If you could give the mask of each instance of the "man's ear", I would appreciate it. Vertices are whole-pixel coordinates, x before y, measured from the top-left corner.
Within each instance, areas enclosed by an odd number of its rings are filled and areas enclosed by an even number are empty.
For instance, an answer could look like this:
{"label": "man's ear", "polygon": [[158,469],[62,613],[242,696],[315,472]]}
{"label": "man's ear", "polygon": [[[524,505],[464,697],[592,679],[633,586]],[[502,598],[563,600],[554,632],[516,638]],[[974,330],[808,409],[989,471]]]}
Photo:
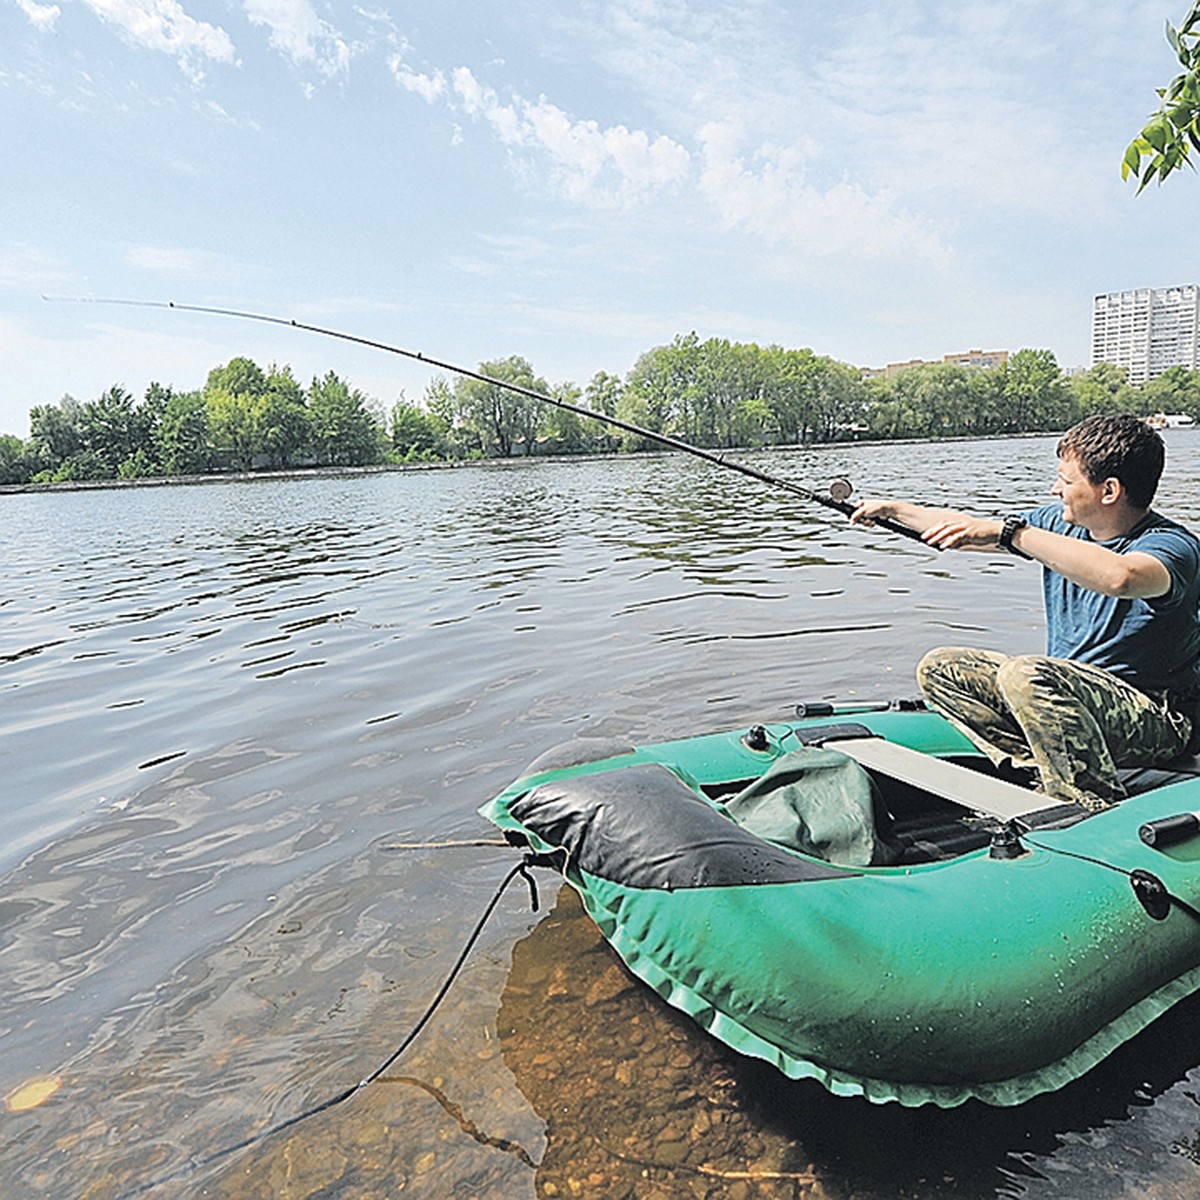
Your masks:
{"label": "man's ear", "polygon": [[1101,504],[1117,504],[1125,494],[1122,482],[1117,477],[1108,477],[1103,481],[1100,499]]}

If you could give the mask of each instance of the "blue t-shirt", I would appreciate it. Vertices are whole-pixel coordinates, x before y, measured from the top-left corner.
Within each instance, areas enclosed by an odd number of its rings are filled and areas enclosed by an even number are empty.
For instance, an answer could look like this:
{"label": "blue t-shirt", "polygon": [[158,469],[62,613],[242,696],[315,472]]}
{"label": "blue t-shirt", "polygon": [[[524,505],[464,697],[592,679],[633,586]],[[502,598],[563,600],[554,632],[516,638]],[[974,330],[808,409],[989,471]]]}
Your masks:
{"label": "blue t-shirt", "polygon": [[[1171,576],[1171,587],[1164,595],[1150,599],[1120,599],[1089,590],[1043,567],[1043,589],[1047,623],[1047,652],[1050,656],[1090,663],[1107,670],[1146,692],[1200,690],[1200,540],[1181,525],[1152,511],[1126,535],[1098,543],[1119,554],[1133,551],[1151,554],[1164,564]],[[1032,525],[1074,538],[1093,540],[1085,529],[1065,522],[1059,502],[1023,514]]]}

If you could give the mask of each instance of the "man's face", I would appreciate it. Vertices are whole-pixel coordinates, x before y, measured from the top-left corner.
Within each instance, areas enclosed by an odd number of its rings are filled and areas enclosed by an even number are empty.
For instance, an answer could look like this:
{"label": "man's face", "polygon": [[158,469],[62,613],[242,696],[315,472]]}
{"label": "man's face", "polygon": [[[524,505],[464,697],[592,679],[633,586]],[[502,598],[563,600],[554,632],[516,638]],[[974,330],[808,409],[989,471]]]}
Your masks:
{"label": "man's face", "polygon": [[1092,520],[1102,514],[1101,499],[1105,492],[1104,486],[1091,483],[1076,458],[1069,454],[1060,458],[1055,482],[1051,490],[1054,495],[1061,498],[1063,505],[1063,518],[1069,523],[1088,528]]}

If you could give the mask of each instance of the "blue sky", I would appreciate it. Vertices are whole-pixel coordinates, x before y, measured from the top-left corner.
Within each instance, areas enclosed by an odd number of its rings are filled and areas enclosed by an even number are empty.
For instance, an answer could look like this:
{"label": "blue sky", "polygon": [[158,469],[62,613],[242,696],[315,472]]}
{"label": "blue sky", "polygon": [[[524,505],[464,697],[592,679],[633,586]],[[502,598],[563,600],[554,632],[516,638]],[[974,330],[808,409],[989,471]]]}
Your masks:
{"label": "blue sky", "polygon": [[47,302],[42,295],[137,298],[248,309],[338,328],[465,365],[520,353],[549,381],[585,383],[598,369],[624,375],[641,352],[685,332],[812,349],[861,366],[978,348],[1049,347],[1063,366],[1088,365],[1090,301],[1094,292],[1200,281],[1200,180],[1190,171],[1137,197],[1119,175],[1121,153],[1175,70],[1162,22],[1182,19],[1187,0],[800,2],[765,0],[613,0],[415,3],[326,0],[0,0],[0,432],[28,434],[27,410],[70,394],[87,401],[117,382],[140,394],[152,379],[188,389],[235,354],[292,366],[302,382],[331,368],[386,404],[422,395],[430,373],[418,364],[283,329],[149,309]]}

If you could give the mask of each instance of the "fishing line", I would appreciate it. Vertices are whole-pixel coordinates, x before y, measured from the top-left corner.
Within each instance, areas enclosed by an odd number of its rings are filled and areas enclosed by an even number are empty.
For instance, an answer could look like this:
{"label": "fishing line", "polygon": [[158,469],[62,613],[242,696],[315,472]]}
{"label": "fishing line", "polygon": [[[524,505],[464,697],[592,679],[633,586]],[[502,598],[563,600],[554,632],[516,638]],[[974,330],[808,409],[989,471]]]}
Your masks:
{"label": "fishing line", "polygon": [[317,1115],[340,1105],[377,1080],[400,1058],[424,1028],[444,999],[491,916],[511,882],[519,875],[525,879],[529,887],[531,908],[535,913],[540,909],[536,883],[529,871],[530,867],[545,865],[539,856],[527,853],[504,877],[466,941],[457,959],[428,1007],[391,1055],[359,1082],[295,1115],[285,1119],[266,1129],[198,1158],[193,1158],[174,1170],[143,1183],[119,1195],[116,1200],[126,1200],[146,1193],[162,1185],[214,1164],[240,1151],[262,1142]]}
{"label": "fishing line", "polygon": [[[611,426],[787,491],[848,516],[858,507],[847,500],[852,489],[846,481],[835,481],[827,495],[676,438],[530,388],[415,351],[361,336],[283,317],[243,310],[183,303],[115,298],[55,297],[44,295],[43,300],[160,309],[228,317],[296,329],[397,355],[505,390]],[[874,517],[870,523],[927,545],[918,531],[890,518]]]}

